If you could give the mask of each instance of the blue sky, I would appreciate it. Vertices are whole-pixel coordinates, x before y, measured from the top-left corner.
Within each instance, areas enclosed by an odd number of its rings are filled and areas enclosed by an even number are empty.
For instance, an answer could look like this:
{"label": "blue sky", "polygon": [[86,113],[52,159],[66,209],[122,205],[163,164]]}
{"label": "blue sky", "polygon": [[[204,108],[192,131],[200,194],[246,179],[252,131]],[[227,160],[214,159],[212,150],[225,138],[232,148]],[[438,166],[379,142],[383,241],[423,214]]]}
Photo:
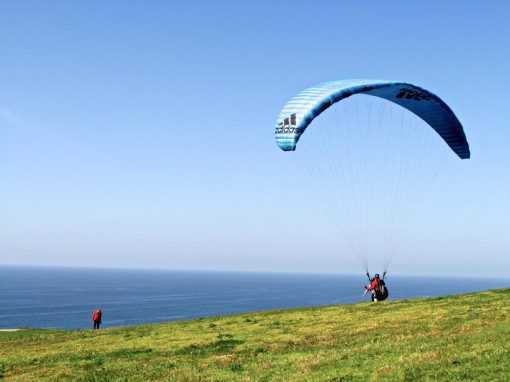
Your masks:
{"label": "blue sky", "polygon": [[[274,143],[273,132],[276,115],[288,99],[303,88],[325,80],[355,77],[393,79],[413,82],[432,90],[450,105],[463,124],[471,146],[472,160],[462,162],[455,178],[416,223],[418,233],[391,265],[394,273],[507,276],[510,265],[510,150],[510,110],[508,103],[510,48],[510,4],[505,1],[439,1],[417,2],[237,1],[108,2],[6,1],[0,2],[0,264],[157,267],[181,269],[208,269],[337,272],[360,272],[359,264],[331,239],[331,223],[312,199],[301,178]],[[300,208],[281,208],[282,201]]]}

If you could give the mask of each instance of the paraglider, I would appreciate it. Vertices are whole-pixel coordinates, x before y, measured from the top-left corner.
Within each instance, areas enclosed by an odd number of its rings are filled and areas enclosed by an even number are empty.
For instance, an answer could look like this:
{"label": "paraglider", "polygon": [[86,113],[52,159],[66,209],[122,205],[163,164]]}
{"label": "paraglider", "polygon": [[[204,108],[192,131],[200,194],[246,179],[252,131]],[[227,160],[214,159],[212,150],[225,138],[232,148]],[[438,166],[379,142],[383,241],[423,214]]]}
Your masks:
{"label": "paraglider", "polygon": [[[370,245],[377,237],[382,244],[376,250],[384,253],[384,275],[405,234],[411,226],[411,222],[421,202],[440,171],[447,167],[453,153],[460,159],[470,159],[470,149],[462,125],[449,106],[434,93],[408,82],[361,79],[345,79],[319,83],[302,91],[288,101],[281,111],[276,121],[275,136],[277,145],[285,152],[305,152],[298,167],[306,172],[336,223],[343,224],[340,229],[351,249],[363,265],[368,276],[368,256],[371,251]],[[383,279],[377,277],[373,288],[375,300],[387,299],[388,292]],[[305,141],[316,134],[317,140],[297,144],[308,129],[314,132]],[[332,122],[331,126],[323,126],[327,118],[322,115],[330,113],[329,109],[334,109],[329,116]],[[349,103],[347,99],[359,97],[364,101]],[[443,150],[438,155],[430,150]],[[422,138],[431,142],[417,141]]]}
{"label": "paraglider", "polygon": [[369,277],[370,285],[365,287],[365,291],[363,295],[364,297],[370,290],[371,294],[372,302],[382,301],[388,298],[389,292],[385,282],[384,277],[381,280],[379,274],[375,274],[373,278]]}

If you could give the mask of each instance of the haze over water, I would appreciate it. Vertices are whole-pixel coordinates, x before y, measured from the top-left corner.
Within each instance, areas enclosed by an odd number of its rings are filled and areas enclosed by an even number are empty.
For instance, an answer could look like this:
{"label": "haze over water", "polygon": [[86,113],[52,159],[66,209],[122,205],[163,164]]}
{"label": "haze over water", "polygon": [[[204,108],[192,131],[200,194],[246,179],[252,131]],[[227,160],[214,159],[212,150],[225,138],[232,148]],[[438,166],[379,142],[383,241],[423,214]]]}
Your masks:
{"label": "haze over water", "polygon": [[[0,328],[16,328],[20,327],[41,328],[81,329],[91,328],[91,313],[100,308],[104,310],[103,327],[161,322],[271,309],[368,302],[370,296],[362,297],[363,286],[367,282],[362,276],[327,274],[217,272],[73,268],[27,267],[0,266]],[[435,277],[412,277],[390,276],[386,279],[390,290],[390,299],[398,299],[455,294],[510,286],[510,279],[455,278]]]}

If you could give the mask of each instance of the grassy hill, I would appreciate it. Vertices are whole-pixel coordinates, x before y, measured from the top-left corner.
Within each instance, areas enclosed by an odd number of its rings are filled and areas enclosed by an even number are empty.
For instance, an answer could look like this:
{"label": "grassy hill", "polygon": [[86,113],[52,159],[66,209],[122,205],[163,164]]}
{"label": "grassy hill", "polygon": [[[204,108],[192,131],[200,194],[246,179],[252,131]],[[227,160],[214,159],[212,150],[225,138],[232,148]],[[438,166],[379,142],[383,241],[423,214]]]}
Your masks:
{"label": "grassy hill", "polygon": [[178,322],[109,329],[76,331],[30,330],[0,334],[0,374],[4,380],[25,381],[47,380],[74,381],[393,381],[510,381],[510,288],[460,296],[312,308],[260,312]]}

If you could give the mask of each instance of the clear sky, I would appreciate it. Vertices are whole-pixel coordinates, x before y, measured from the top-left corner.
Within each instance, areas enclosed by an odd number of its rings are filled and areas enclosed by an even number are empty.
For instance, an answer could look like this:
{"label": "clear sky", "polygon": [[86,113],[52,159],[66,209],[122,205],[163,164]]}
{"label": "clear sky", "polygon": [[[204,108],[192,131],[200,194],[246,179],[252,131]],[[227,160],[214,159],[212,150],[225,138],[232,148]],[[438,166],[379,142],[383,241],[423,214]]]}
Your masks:
{"label": "clear sky", "polygon": [[[497,276],[510,275],[510,112],[508,90],[510,86],[510,2],[506,1],[156,1],[1,1],[0,6],[0,264],[22,264],[328,272],[360,272],[357,260],[343,251],[328,237],[331,225],[293,167],[287,165],[285,154],[274,144],[274,120],[285,102],[303,88],[325,80],[355,77],[393,79],[416,83],[437,93],[451,106],[465,127],[473,158],[462,162],[454,180],[416,223],[418,233],[391,265],[394,273]],[[294,207],[281,209],[282,200]]]}

